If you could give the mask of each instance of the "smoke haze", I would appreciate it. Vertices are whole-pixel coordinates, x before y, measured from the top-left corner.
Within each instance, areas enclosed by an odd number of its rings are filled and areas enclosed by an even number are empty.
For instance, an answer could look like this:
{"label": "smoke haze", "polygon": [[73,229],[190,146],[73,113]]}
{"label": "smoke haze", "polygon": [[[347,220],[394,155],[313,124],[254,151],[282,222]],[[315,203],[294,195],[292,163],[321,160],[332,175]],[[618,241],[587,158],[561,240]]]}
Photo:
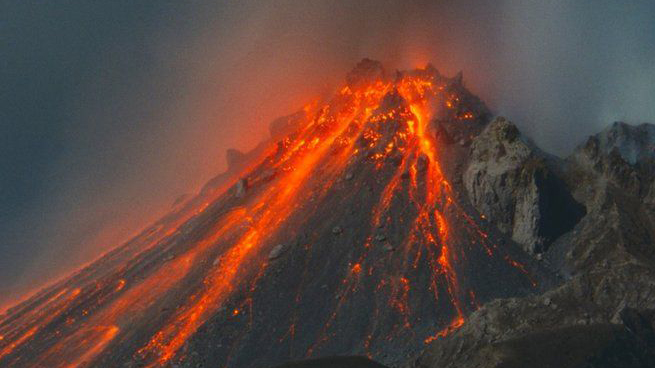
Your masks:
{"label": "smoke haze", "polygon": [[562,0],[440,1],[372,0],[348,1],[249,1],[216,1],[115,1],[91,5],[81,0],[52,4],[34,1],[4,2],[0,9],[0,279],[0,304],[9,303],[111,248],[166,212],[179,195],[196,191],[203,183],[225,168],[224,150],[233,147],[247,150],[266,137],[268,122],[334,90],[351,67],[364,56],[383,61],[389,69],[422,66],[429,61],[447,76],[463,70],[466,84],[486,101],[495,113],[507,116],[546,150],[564,156],[583,139],[616,119],[631,122],[655,121],[655,5],[650,1]]}

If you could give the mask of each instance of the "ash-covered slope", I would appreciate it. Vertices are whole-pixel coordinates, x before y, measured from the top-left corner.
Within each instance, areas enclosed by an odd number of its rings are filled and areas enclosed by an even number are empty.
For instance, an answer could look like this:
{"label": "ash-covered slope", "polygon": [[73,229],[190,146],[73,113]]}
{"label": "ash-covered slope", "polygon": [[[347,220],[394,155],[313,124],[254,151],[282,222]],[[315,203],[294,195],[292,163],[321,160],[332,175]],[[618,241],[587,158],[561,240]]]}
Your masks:
{"label": "ash-covered slope", "polygon": [[496,230],[468,202],[461,177],[469,154],[468,144],[487,124],[490,115],[483,103],[464,88],[461,76],[446,79],[431,67],[388,75],[379,63],[365,59],[348,75],[346,85],[327,103],[307,107],[275,125],[279,136],[247,155],[231,153],[232,171],[211,181],[198,196],[124,246],[10,310],[0,320],[0,366],[13,367],[110,366],[195,366],[260,367],[311,357],[342,355],[367,355],[385,364],[398,364],[421,351],[427,343],[451,333],[464,324],[470,313],[489,300],[540,292],[554,285],[555,278],[506,234]]}

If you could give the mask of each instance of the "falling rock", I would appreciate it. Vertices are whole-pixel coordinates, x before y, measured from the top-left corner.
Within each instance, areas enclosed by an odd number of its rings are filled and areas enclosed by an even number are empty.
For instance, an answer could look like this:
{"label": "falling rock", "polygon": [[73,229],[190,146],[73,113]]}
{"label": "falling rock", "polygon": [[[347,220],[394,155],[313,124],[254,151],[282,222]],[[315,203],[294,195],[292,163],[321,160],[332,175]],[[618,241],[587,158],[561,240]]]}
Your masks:
{"label": "falling rock", "polygon": [[274,246],[270,253],[269,254],[269,260],[273,260],[278,258],[284,253],[286,249],[284,245],[282,244],[277,244],[279,245]]}
{"label": "falling rock", "polygon": [[395,250],[395,249],[391,244],[387,243],[385,243],[383,249],[388,252],[391,252]]}
{"label": "falling rock", "polygon": [[335,226],[334,228],[333,226],[332,233],[336,235],[343,233],[343,229],[339,226]]}
{"label": "falling rock", "polygon": [[347,173],[345,176],[345,179],[348,180],[352,180],[354,177],[355,176],[351,173]]}
{"label": "falling rock", "polygon": [[386,236],[383,234],[377,234],[375,238],[376,240],[381,242],[386,240]]}

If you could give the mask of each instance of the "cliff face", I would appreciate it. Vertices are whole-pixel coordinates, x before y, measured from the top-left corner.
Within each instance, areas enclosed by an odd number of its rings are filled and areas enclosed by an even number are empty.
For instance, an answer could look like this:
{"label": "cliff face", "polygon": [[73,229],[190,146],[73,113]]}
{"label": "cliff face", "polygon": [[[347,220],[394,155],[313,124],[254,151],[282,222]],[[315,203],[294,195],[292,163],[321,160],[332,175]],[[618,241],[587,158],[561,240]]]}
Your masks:
{"label": "cliff face", "polygon": [[502,118],[497,118],[473,141],[469,164],[464,174],[464,181],[469,198],[475,207],[502,231],[508,234],[529,253],[542,253],[558,237],[572,228],[584,214],[584,207],[573,199],[564,182],[556,173],[557,160],[543,153],[531,142],[526,138],[521,136],[516,126]]}

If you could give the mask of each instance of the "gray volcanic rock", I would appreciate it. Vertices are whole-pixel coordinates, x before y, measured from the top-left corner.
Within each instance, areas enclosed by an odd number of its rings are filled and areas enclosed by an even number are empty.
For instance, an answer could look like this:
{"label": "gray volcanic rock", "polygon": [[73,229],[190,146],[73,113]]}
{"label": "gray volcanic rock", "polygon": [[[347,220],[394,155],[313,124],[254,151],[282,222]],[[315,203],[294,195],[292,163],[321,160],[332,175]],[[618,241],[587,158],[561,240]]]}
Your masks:
{"label": "gray volcanic rock", "polygon": [[500,117],[492,121],[472,143],[469,165],[464,174],[464,183],[470,199],[476,208],[502,231],[511,235],[512,239],[523,246],[529,253],[542,252],[557,237],[571,228],[582,214],[583,210],[572,198],[563,183],[550,168],[546,155],[537,149],[532,142],[521,136],[516,126],[504,118]]}
{"label": "gray volcanic rock", "polygon": [[[650,154],[643,133],[652,131],[652,124],[635,127],[622,124],[615,125],[592,137],[554,170],[568,183],[574,197],[586,207],[587,213],[572,229],[555,240],[545,254],[544,261],[568,279],[562,285],[541,295],[492,301],[473,313],[461,329],[435,342],[418,358],[408,364],[414,367],[646,367],[655,366],[655,335],[653,331],[655,300],[655,218],[652,204],[647,200],[652,193],[653,173],[652,158]],[[529,157],[525,144],[514,145],[515,157]],[[496,134],[497,142],[506,142],[502,134]],[[504,129],[514,136],[513,130],[503,122]]]}
{"label": "gray volcanic rock", "polygon": [[[651,145],[644,143],[653,137],[648,132],[655,131],[655,126],[648,124],[633,127],[622,123],[616,123],[602,132],[591,137],[567,159],[566,170],[567,180],[573,184],[575,197],[584,202],[589,212],[573,232],[557,242],[550,257],[555,262],[568,271],[581,272],[601,262],[608,263],[624,263],[630,261],[651,263],[655,258],[655,208],[653,200],[655,172],[655,163],[651,151]],[[638,151],[635,147],[641,147]]]}
{"label": "gray volcanic rock", "polygon": [[[435,134],[441,142],[449,144],[457,143],[461,146],[468,146],[475,137],[478,136],[492,117],[492,114],[482,100],[468,91],[464,86],[463,73],[461,72],[454,77],[449,79],[444,89],[447,95],[454,95],[458,97],[449,101],[447,105],[451,107],[442,111],[437,111],[434,122],[435,128]],[[426,70],[436,70],[429,64]],[[461,124],[462,117],[466,120],[466,124]]]}
{"label": "gray volcanic rock", "polygon": [[[591,189],[595,189],[595,193],[608,186],[614,186],[628,191],[654,205],[654,190],[653,183],[655,160],[655,125],[649,124],[642,124],[638,126],[631,126],[624,123],[614,123],[602,132],[589,138],[584,144],[580,146],[568,160],[571,167],[569,171],[585,179]],[[579,194],[588,200],[595,194],[590,192],[584,193]]]}
{"label": "gray volcanic rock", "polygon": [[[614,268],[598,269],[575,277],[560,287],[538,296],[497,300],[487,304],[473,314],[461,329],[429,346],[421,356],[408,365],[414,367],[464,368],[475,367],[620,367],[652,367],[655,357],[655,341],[653,337],[653,319],[651,310],[655,302],[653,291],[655,286],[653,269],[635,265],[626,265]],[[638,327],[632,325],[634,318],[642,324]]]}
{"label": "gray volcanic rock", "polygon": [[[433,349],[414,363],[414,367],[466,368],[473,367],[531,367],[538,368],[557,367],[566,368],[589,367],[632,367],[636,368],[651,367],[655,364],[655,343],[652,312],[640,313],[626,308],[621,314],[621,321],[615,324],[587,322],[583,319],[580,323],[562,326],[556,325],[539,330],[531,330],[518,336],[500,336],[474,342],[473,337],[463,335],[447,339],[438,345],[439,349]],[[440,359],[445,355],[448,359]]]}
{"label": "gray volcanic rock", "polygon": [[597,154],[607,155],[614,150],[617,150],[621,157],[628,163],[632,165],[648,160],[655,159],[655,126],[651,124],[642,124],[637,126],[633,126],[622,122],[616,122],[592,138],[591,139],[597,142]]}

